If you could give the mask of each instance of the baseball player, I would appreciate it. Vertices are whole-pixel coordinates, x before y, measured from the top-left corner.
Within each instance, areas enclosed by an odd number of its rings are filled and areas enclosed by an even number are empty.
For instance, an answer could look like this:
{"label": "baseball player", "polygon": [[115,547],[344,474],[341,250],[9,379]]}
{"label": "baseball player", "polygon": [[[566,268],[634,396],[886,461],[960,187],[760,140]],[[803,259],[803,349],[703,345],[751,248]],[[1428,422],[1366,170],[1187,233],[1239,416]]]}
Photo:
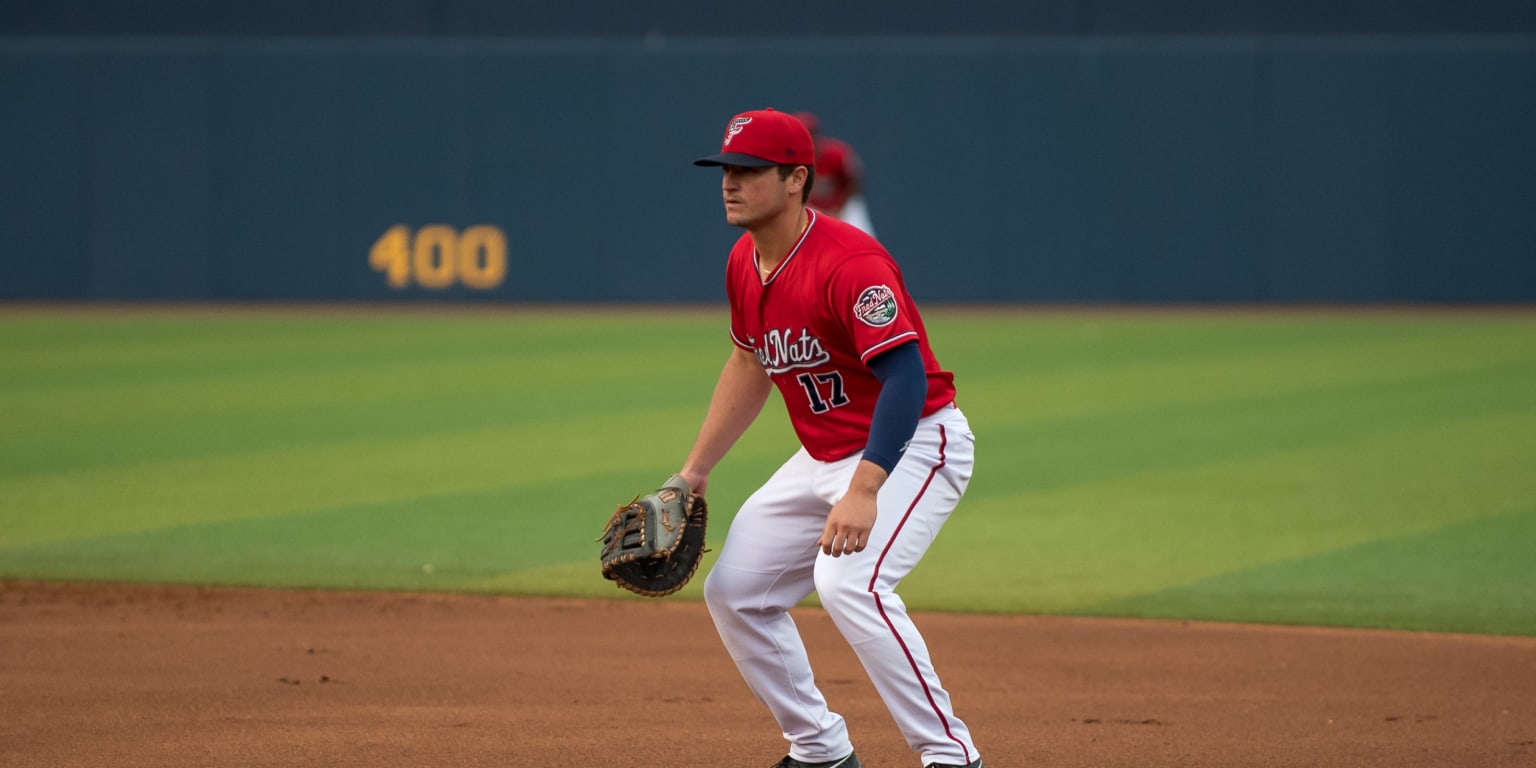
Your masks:
{"label": "baseball player", "polygon": [[819,120],[814,113],[803,111],[794,114],[811,132],[816,150],[816,184],[808,201],[810,206],[853,225],[871,235],[875,235],[863,189],[864,170],[861,159],[849,143],[822,133]]}
{"label": "baseball player", "polygon": [[813,591],[847,640],[912,748],[927,768],[983,768],[977,749],[935,672],[926,645],[894,590],[925,553],[969,484],[975,438],[954,399],[953,375],[939,366],[898,267],[883,246],[861,230],[805,206],[815,175],[812,137],[803,124],[790,114],[767,109],[739,113],[729,121],[719,152],[694,163],[720,167],[726,221],[745,230],[729,255],[726,272],[733,350],[723,367],[698,436],[679,474],[701,495],[712,470],[756,418],[774,386],[783,397],[802,446],[741,506],[705,584],[706,603],[724,644],[753,693],[769,708],[790,745],[776,768],[862,768],[842,717],[831,710],[816,684],[807,652],[789,611]]}

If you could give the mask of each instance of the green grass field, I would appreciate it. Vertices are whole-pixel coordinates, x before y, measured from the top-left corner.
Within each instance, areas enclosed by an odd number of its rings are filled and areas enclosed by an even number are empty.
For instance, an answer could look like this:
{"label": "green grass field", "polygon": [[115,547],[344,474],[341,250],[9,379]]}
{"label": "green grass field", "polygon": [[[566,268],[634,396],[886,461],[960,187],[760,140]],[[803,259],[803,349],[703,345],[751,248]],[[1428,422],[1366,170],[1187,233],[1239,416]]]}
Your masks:
{"label": "green grass field", "polygon": [[[597,574],[595,538],[614,504],[661,481],[685,456],[728,348],[722,311],[533,310],[515,311],[128,310],[119,312],[18,309],[0,313],[0,577],[623,596]],[[985,312],[933,307],[927,316],[941,362],[956,372],[961,402],[978,436],[978,470],[968,497],[902,593],[914,609],[1211,619],[1536,635],[1536,312]],[[781,410],[773,405],[711,479],[712,543],[718,544],[734,506],[795,447]]]}

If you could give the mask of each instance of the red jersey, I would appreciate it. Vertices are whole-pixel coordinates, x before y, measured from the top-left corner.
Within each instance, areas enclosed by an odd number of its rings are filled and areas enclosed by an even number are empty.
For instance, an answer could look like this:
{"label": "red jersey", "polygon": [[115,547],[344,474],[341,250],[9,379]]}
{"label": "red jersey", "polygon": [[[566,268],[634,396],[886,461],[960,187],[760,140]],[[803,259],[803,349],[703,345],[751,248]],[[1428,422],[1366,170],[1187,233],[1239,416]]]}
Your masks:
{"label": "red jersey", "polygon": [[918,342],[929,382],[922,414],[926,416],[954,401],[953,373],[941,369],[931,350],[924,325],[894,260],[875,239],[853,226],[811,210],[807,228],[789,254],[766,279],[761,276],[752,239],[745,233],[732,248],[727,267],[727,291],[730,301],[732,342],[754,352],[783,397],[795,432],[810,455],[820,461],[835,461],[865,448],[881,384],[866,363],[879,354],[910,341]]}

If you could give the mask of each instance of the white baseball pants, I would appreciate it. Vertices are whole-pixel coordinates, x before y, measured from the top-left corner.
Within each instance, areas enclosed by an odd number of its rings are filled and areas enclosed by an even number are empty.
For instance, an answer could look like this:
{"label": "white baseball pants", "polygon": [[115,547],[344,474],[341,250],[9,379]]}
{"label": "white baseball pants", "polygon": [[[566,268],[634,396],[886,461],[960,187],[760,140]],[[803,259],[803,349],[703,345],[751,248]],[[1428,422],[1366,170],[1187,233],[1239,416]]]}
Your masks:
{"label": "white baseball pants", "polygon": [[843,717],[831,711],[816,685],[807,652],[789,611],[813,591],[852,648],[912,749],[920,754],[923,763],[967,764],[977,759],[977,750],[935,672],[924,641],[894,590],[924,555],[970,482],[974,459],[974,437],[960,409],[949,406],[921,420],[907,450],[879,493],[877,520],[865,551],[836,558],[822,554],[817,544],[831,506],[845,493],[861,455],[827,463],[814,460],[802,448],[746,501],[735,517],[719,556],[704,585],[707,604],[723,642],[753,693],[769,708],[790,744],[790,756],[809,763],[836,760],[853,750]]}

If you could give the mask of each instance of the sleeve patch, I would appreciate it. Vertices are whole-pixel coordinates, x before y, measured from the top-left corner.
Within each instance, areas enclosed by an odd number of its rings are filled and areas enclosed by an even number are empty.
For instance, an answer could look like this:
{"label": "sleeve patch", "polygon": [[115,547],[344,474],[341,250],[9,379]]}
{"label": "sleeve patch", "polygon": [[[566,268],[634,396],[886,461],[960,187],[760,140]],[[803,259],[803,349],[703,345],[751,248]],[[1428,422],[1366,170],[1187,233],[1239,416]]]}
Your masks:
{"label": "sleeve patch", "polygon": [[889,325],[897,318],[898,304],[892,290],[887,285],[877,285],[865,289],[857,299],[854,309],[854,315],[862,322],[872,327],[883,327]]}

